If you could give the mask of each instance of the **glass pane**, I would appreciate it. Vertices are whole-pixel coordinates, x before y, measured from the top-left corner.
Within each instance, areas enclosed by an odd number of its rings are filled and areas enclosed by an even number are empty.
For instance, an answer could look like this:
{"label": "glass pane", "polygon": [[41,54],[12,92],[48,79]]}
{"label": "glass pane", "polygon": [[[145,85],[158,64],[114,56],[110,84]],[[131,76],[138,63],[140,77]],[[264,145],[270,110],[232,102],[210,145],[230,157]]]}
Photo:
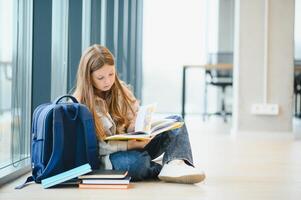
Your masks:
{"label": "glass pane", "polygon": [[14,171],[23,167],[27,163],[19,161],[27,161],[29,157],[30,122],[31,76],[31,46],[29,45],[31,42],[31,7],[28,0],[27,2],[16,0],[8,1],[4,0],[0,0],[0,85],[0,178]]}
{"label": "glass pane", "polygon": [[0,34],[0,166],[6,165],[10,163],[12,158],[11,150],[12,146],[12,116],[12,101],[11,101],[13,93],[12,92],[12,66],[13,58],[12,54],[13,50],[13,22],[17,19],[14,19],[13,10],[13,1],[0,0],[0,25],[1,29]]}
{"label": "glass pane", "polygon": [[[205,46],[203,26],[205,26],[204,21],[204,0],[163,0],[143,1],[144,8],[143,13],[143,98],[143,104],[158,102],[157,113],[180,113],[181,105],[182,71],[183,65],[196,64],[202,63],[205,58]],[[201,108],[201,94],[197,92],[192,93],[191,91],[202,91],[201,85],[203,76],[200,70],[194,70],[192,74],[189,74],[189,83],[199,83],[192,85],[187,85],[188,91],[192,101],[189,101],[187,112],[200,112]]]}

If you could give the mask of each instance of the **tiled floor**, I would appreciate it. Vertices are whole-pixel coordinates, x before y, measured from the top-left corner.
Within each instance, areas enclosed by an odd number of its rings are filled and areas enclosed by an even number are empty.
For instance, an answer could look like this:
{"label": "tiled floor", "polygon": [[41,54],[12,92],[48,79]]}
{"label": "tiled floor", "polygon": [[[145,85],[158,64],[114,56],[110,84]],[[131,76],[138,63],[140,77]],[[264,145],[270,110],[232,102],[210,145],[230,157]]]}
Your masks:
{"label": "tiled floor", "polygon": [[75,199],[140,199],[170,199],[174,200],[179,199],[227,199],[231,200],[262,199],[266,200],[271,199],[299,199],[301,195],[301,140],[296,140],[293,134],[283,133],[250,133],[250,135],[242,137],[231,137],[229,133],[230,128],[230,124],[224,124],[220,119],[212,119],[207,123],[202,123],[199,117],[187,117],[187,124],[190,134],[191,143],[196,166],[203,168],[206,172],[207,177],[204,182],[194,185],[188,185],[167,183],[156,181],[133,183],[131,188],[127,190],[80,190],[76,188],[72,188],[42,189],[40,185],[34,184],[17,191],[12,188],[24,180],[25,176],[7,185],[3,186],[0,190],[0,199],[6,200],[15,199]]}

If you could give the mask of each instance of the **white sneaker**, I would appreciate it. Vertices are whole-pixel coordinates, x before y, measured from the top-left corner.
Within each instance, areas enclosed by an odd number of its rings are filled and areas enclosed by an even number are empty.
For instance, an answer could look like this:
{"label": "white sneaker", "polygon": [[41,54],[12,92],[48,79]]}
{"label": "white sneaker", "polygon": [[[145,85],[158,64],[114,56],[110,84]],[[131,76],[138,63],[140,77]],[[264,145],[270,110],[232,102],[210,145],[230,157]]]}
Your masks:
{"label": "white sneaker", "polygon": [[204,180],[205,178],[205,173],[198,169],[188,165],[182,160],[174,160],[169,162],[169,163],[164,165],[160,173],[159,172],[158,178],[163,181],[169,182],[182,183],[191,184],[198,183]]}

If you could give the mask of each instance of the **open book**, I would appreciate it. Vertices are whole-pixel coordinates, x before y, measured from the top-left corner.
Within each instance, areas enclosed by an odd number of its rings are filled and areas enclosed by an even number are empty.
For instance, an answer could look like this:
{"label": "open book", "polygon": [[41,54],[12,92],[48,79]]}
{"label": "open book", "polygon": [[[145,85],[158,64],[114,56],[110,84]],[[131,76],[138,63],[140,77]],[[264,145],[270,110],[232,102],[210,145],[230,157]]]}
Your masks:
{"label": "open book", "polygon": [[135,131],[130,133],[118,134],[111,136],[105,138],[105,140],[128,140],[133,139],[140,140],[149,139],[163,132],[179,128],[185,123],[181,122],[178,122],[174,119],[166,119],[168,118],[154,120],[152,119],[153,115],[154,112],[156,108],[156,104],[148,104],[150,105],[141,106],[138,111],[135,123]]}

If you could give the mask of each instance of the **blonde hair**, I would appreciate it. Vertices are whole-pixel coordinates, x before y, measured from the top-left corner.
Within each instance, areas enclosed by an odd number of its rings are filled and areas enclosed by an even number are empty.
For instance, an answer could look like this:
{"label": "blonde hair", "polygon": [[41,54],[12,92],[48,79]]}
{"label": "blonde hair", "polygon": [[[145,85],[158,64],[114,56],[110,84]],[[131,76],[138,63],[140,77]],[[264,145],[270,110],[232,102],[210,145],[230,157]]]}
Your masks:
{"label": "blonde hair", "polygon": [[[134,113],[134,112],[130,105],[133,101],[128,95],[125,91],[116,71],[115,76],[115,81],[113,85],[109,91],[104,92],[100,91],[93,86],[92,73],[105,65],[115,65],[114,57],[110,51],[105,47],[100,45],[94,44],[86,49],[81,57],[78,69],[77,74],[76,86],[74,94],[78,99],[79,102],[86,105],[92,114],[94,119],[94,125],[96,130],[97,138],[102,141],[106,136],[104,127],[99,116],[97,115],[96,108],[98,105],[103,113],[109,112],[117,127],[117,133],[120,133],[121,129],[129,126],[129,121],[126,117],[129,110]],[[97,102],[97,97],[102,99],[105,104],[106,105],[102,105]],[[98,94],[104,94],[101,96]]]}

